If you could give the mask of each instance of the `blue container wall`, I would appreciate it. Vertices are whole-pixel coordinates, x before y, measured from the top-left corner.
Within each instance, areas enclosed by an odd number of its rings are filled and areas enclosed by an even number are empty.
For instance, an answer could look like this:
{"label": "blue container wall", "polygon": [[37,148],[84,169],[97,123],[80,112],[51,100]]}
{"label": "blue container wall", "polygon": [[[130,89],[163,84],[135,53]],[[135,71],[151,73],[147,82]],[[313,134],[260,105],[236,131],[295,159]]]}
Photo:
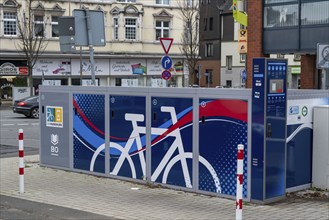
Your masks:
{"label": "blue container wall", "polygon": [[287,124],[287,155],[286,178],[286,188],[291,188],[299,186],[307,185],[312,183],[312,168],[313,134],[313,107],[320,105],[329,105],[329,98],[310,98],[304,99],[299,98],[299,99],[288,99]]}

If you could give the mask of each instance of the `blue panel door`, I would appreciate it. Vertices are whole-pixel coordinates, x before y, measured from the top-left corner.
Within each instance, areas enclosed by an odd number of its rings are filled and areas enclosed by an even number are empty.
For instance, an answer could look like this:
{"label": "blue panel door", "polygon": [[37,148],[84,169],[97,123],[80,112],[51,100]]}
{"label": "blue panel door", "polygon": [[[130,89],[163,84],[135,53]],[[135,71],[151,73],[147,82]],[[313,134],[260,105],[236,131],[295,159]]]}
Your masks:
{"label": "blue panel door", "polygon": [[192,188],[192,160],[193,156],[192,147],[192,133],[193,129],[192,122],[192,99],[188,98],[170,98],[152,97],[151,102],[152,125],[151,148],[151,180],[155,182],[179,186],[183,187]]}
{"label": "blue panel door", "polygon": [[87,94],[73,94],[73,105],[74,109],[73,116],[73,154],[74,168],[94,172],[98,172],[105,173],[105,95]]}
{"label": "blue panel door", "polygon": [[146,175],[146,130],[145,125],[146,127],[145,113],[146,101],[145,97],[125,96],[110,96],[110,110],[109,114],[110,126],[110,174],[137,179],[145,179]]}

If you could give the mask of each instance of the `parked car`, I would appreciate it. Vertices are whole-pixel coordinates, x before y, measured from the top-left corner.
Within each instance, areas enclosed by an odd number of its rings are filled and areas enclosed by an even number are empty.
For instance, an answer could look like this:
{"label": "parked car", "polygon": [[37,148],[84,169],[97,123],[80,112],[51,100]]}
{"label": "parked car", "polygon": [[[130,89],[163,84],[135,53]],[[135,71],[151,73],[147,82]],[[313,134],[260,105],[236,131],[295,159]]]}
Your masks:
{"label": "parked car", "polygon": [[23,114],[27,117],[35,118],[39,118],[39,96],[33,96],[18,100],[15,101],[13,107],[12,105],[13,111],[14,113]]}

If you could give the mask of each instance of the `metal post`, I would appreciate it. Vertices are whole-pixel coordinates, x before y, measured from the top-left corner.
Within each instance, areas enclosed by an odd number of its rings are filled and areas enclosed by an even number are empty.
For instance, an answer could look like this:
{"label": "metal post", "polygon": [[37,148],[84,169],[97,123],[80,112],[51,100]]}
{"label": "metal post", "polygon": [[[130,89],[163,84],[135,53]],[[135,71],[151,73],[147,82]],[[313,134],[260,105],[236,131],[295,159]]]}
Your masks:
{"label": "metal post", "polygon": [[238,145],[237,162],[237,178],[236,197],[236,220],[242,220],[242,212],[243,194],[243,169],[244,151],[244,145],[240,144]]}
{"label": "metal post", "polygon": [[25,168],[24,161],[24,154],[23,133],[23,129],[19,129],[18,139],[19,141],[19,191],[20,193],[24,193],[24,166]]}
{"label": "metal post", "polygon": [[91,67],[92,85],[96,86],[95,85],[95,77],[94,60],[94,52],[92,42],[92,36],[91,21],[89,8],[85,10],[87,23],[88,39],[89,48],[90,60]]}

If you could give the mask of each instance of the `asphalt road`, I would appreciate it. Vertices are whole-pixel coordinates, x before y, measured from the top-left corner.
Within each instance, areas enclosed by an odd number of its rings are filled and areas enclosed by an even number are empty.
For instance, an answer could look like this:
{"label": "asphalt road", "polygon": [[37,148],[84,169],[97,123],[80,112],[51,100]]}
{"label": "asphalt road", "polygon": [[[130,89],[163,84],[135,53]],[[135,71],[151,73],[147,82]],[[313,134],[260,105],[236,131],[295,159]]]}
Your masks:
{"label": "asphalt road", "polygon": [[1,104],[0,110],[0,157],[13,157],[18,155],[18,130],[23,128],[24,134],[24,147],[25,155],[39,154],[39,142],[40,138],[39,119],[33,119],[25,117],[24,115],[13,113],[11,107],[11,102],[6,101]]}

